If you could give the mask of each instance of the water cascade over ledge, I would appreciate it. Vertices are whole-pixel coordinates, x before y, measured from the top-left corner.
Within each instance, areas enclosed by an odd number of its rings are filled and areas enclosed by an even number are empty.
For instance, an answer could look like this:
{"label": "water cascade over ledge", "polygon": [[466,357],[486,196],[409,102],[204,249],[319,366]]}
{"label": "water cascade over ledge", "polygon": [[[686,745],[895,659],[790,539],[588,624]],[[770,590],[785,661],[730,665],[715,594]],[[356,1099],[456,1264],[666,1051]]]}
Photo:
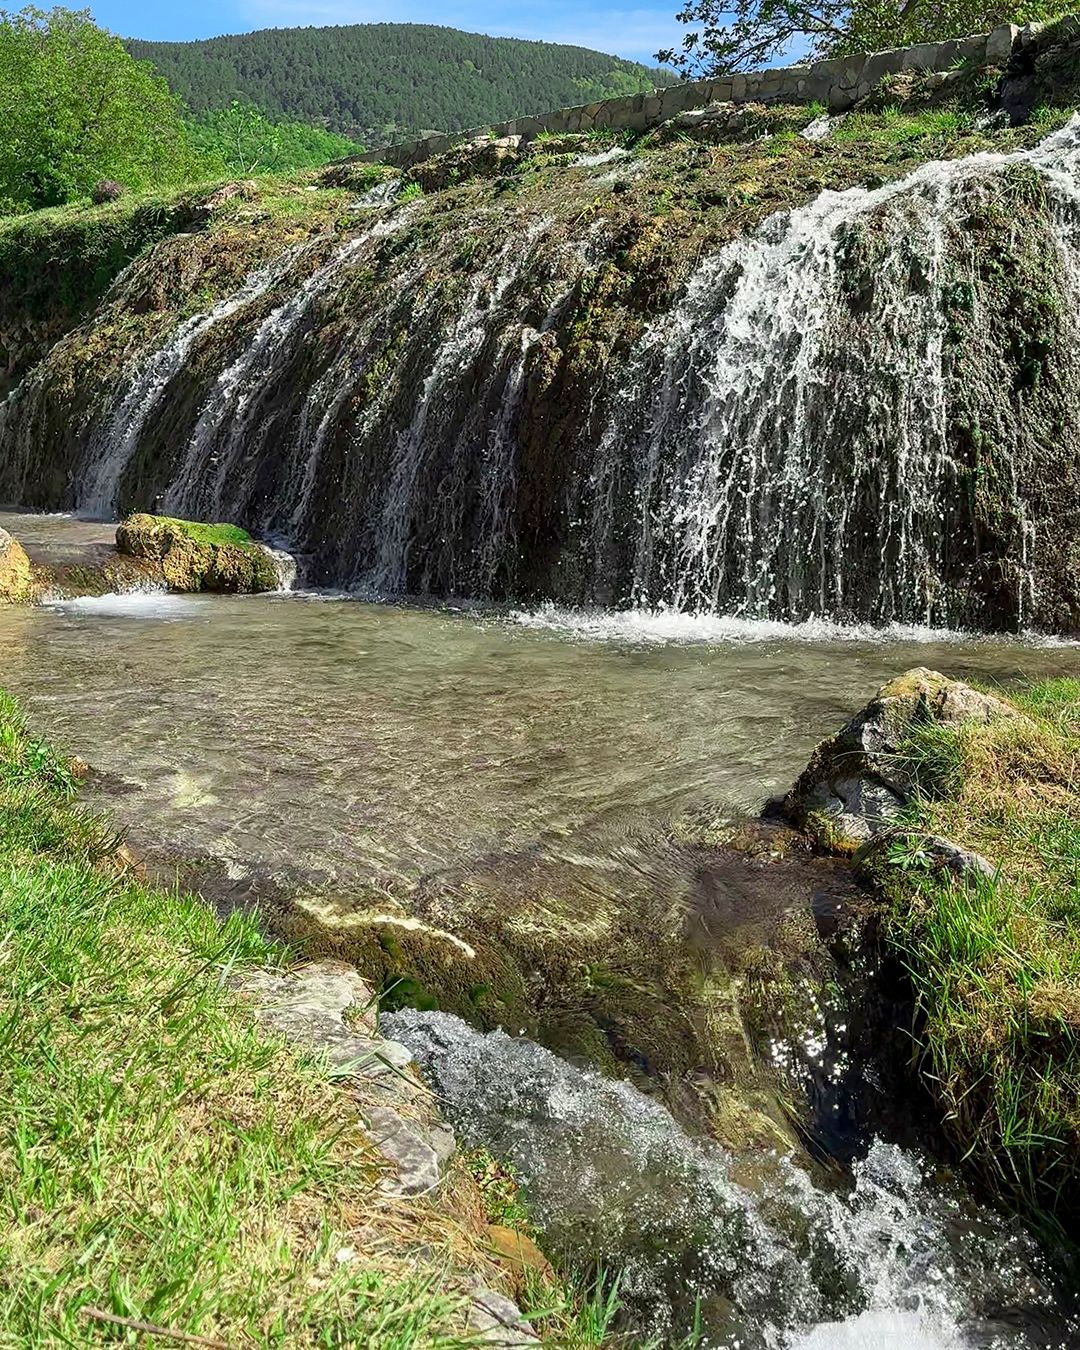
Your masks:
{"label": "water cascade over ledge", "polygon": [[[156,503],[173,514],[235,520],[299,553],[309,581],[395,593],[672,606],[679,610],[799,621],[809,618],[1062,630],[1080,624],[1077,570],[1066,565],[1080,487],[1071,448],[1080,432],[1077,314],[1080,310],[1080,129],[1072,122],[1032,149],[934,162],[882,187],[825,192],[698,259],[679,257],[648,222],[609,234],[587,205],[612,174],[631,174],[634,158],[576,161],[559,196],[498,194],[453,210],[418,201],[377,207],[354,235],[295,244],[147,351],[129,343],[112,373],[78,374],[90,326],[66,337],[0,408],[0,497],[105,516]],[[102,313],[113,323],[135,305],[154,251],[120,279]],[[1026,212],[1023,243],[1010,231],[1016,211]],[[155,246],[164,263],[183,237]]]}
{"label": "water cascade over ledge", "polygon": [[690,1330],[699,1309],[705,1345],[726,1350],[874,1350],[903,1345],[913,1350],[1070,1345],[1068,1324],[1058,1320],[1037,1248],[1022,1232],[972,1207],[962,1194],[930,1185],[919,1158],[877,1141],[854,1170],[853,1185],[822,1189],[787,1158],[760,1154],[736,1159],[712,1143],[687,1137],[663,1107],[628,1085],[571,1065],[531,1042],[499,1031],[483,1035],[446,1013],[405,1011],[382,1019],[384,1030],[410,1047],[464,1139],[512,1163],[548,1240],[591,1255],[607,1270],[622,1272],[620,1290],[636,1330],[671,1345]]}

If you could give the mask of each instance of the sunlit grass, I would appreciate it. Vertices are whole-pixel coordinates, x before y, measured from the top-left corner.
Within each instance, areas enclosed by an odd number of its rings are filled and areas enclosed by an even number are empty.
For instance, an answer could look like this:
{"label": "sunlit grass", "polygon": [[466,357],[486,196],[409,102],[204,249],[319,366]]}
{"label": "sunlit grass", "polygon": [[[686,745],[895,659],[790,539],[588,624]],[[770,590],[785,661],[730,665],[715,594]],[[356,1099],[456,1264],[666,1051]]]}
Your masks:
{"label": "sunlit grass", "polygon": [[[26,731],[11,700],[0,696],[0,1199],[0,1321],[7,1344],[54,1346],[122,1335],[104,1316],[138,1320],[239,1345],[355,1345],[388,1350],[464,1345],[461,1294],[394,1251],[395,1210],[376,1188],[383,1171],[355,1108],[300,1057],[260,1033],[224,978],[245,965],[282,959],[248,919],[235,913],[223,924],[199,901],[127,880],[109,862],[115,838],[98,819],[72,805],[69,768]],[[382,1248],[371,1240],[371,1225],[383,1213]]]}
{"label": "sunlit grass", "polygon": [[1064,679],[1039,684],[1010,698],[1025,717],[982,724],[924,725],[909,738],[902,755],[919,793],[910,823],[913,848],[921,831],[942,835],[982,853],[998,868],[994,879],[956,880],[910,868],[893,874],[891,936],[911,972],[925,1024],[926,1064],[946,1105],[948,1126],[958,1141],[996,1185],[1018,1192],[1039,1210],[1058,1211],[1074,1204],[1080,1161],[1080,681]]}

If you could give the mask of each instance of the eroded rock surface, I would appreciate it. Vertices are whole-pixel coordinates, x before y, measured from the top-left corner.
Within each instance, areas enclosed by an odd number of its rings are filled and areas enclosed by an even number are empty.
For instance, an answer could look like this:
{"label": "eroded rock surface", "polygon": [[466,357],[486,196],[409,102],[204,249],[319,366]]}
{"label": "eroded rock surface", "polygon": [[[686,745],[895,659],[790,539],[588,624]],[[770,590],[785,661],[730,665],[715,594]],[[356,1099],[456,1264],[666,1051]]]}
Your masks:
{"label": "eroded rock surface", "polygon": [[885,684],[841,731],[818,746],[808,766],[783,801],[784,814],[820,844],[836,852],[853,853],[882,830],[894,825],[911,796],[912,786],[901,765],[899,752],[905,737],[918,723],[928,721],[951,724],[1019,717],[1020,713],[1002,700],[925,668],[915,668]]}
{"label": "eroded rock surface", "polygon": [[29,559],[21,544],[6,531],[0,527],[0,601],[19,602],[27,600],[30,596],[31,584],[31,567]]}

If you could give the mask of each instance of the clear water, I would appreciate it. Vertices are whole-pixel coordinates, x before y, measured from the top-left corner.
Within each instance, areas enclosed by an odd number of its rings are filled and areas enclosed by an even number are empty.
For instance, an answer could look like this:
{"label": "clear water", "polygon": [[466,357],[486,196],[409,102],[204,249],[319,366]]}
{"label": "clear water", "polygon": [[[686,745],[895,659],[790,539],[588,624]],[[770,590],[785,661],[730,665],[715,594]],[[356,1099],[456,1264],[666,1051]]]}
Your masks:
{"label": "clear water", "polygon": [[[97,791],[141,846],[168,855],[213,858],[229,877],[270,878],[280,886],[381,884],[401,895],[461,864],[528,849],[530,858],[572,863],[597,896],[617,896],[624,866],[639,869],[636,885],[679,885],[677,853],[652,853],[645,875],[634,843],[662,833],[675,815],[704,806],[750,811],[791,783],[815,742],[836,727],[887,677],[915,663],[1002,682],[1050,674],[1080,674],[1080,645],[808,622],[797,626],[651,612],[491,611],[368,604],[345,596],[182,597],[153,592],[72,601],[37,609],[0,609],[3,680],[50,736],[100,769]],[[682,1315],[693,1292],[709,1294],[718,1345],[790,1350],[951,1350],[962,1345],[1020,1348],[1066,1345],[1057,1323],[1029,1335],[1049,1301],[1036,1253],[1015,1235],[926,1183],[915,1160],[885,1149],[849,1195],[820,1196],[798,1172],[778,1162],[749,1180],[729,1158],[686,1137],[659,1105],[508,1037],[485,1041],[458,1022],[451,1051],[439,1062],[462,1126],[517,1159],[537,1193],[551,1195],[550,1225],[591,1252],[621,1233],[616,1213],[637,1224],[636,1296],[659,1327]],[[74,561],[105,546],[108,530],[61,516],[0,519],[38,557]],[[673,1235],[695,1233],[690,1262],[672,1260],[672,1216],[681,1216]]]}
{"label": "clear water", "polygon": [[[1080,646],[959,638],[955,634],[805,624],[796,626],[669,614],[578,614],[550,609],[506,613],[369,604],[334,596],[181,597],[153,593],[75,601],[35,610],[0,610],[5,683],[59,740],[104,772],[117,791],[112,807],[145,843],[186,856],[211,856],[235,872],[294,878],[298,873],[338,883],[370,877],[403,885],[465,859],[537,845],[568,853],[584,838],[601,854],[702,802],[752,810],[791,784],[817,740],[837,727],[885,678],[914,664],[1005,681],[1038,674],[1080,673]],[[107,528],[58,516],[0,518],[39,557],[73,558],[110,536]]]}

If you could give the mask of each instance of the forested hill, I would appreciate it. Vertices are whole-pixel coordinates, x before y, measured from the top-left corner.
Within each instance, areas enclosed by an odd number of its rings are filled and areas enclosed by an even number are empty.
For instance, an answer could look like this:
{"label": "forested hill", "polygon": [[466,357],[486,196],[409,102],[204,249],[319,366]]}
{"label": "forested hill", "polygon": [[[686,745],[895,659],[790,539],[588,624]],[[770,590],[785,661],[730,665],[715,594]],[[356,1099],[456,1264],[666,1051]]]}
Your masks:
{"label": "forested hill", "polygon": [[234,98],[255,104],[269,116],[307,121],[377,145],[428,130],[458,131],[518,116],[635,92],[675,81],[673,74],[579,47],[472,34],[441,26],[391,23],[314,28],[272,29],[187,43],[165,43],[129,40],[127,46],[136,58],[152,61],[174,90],[197,112],[228,106]]}

